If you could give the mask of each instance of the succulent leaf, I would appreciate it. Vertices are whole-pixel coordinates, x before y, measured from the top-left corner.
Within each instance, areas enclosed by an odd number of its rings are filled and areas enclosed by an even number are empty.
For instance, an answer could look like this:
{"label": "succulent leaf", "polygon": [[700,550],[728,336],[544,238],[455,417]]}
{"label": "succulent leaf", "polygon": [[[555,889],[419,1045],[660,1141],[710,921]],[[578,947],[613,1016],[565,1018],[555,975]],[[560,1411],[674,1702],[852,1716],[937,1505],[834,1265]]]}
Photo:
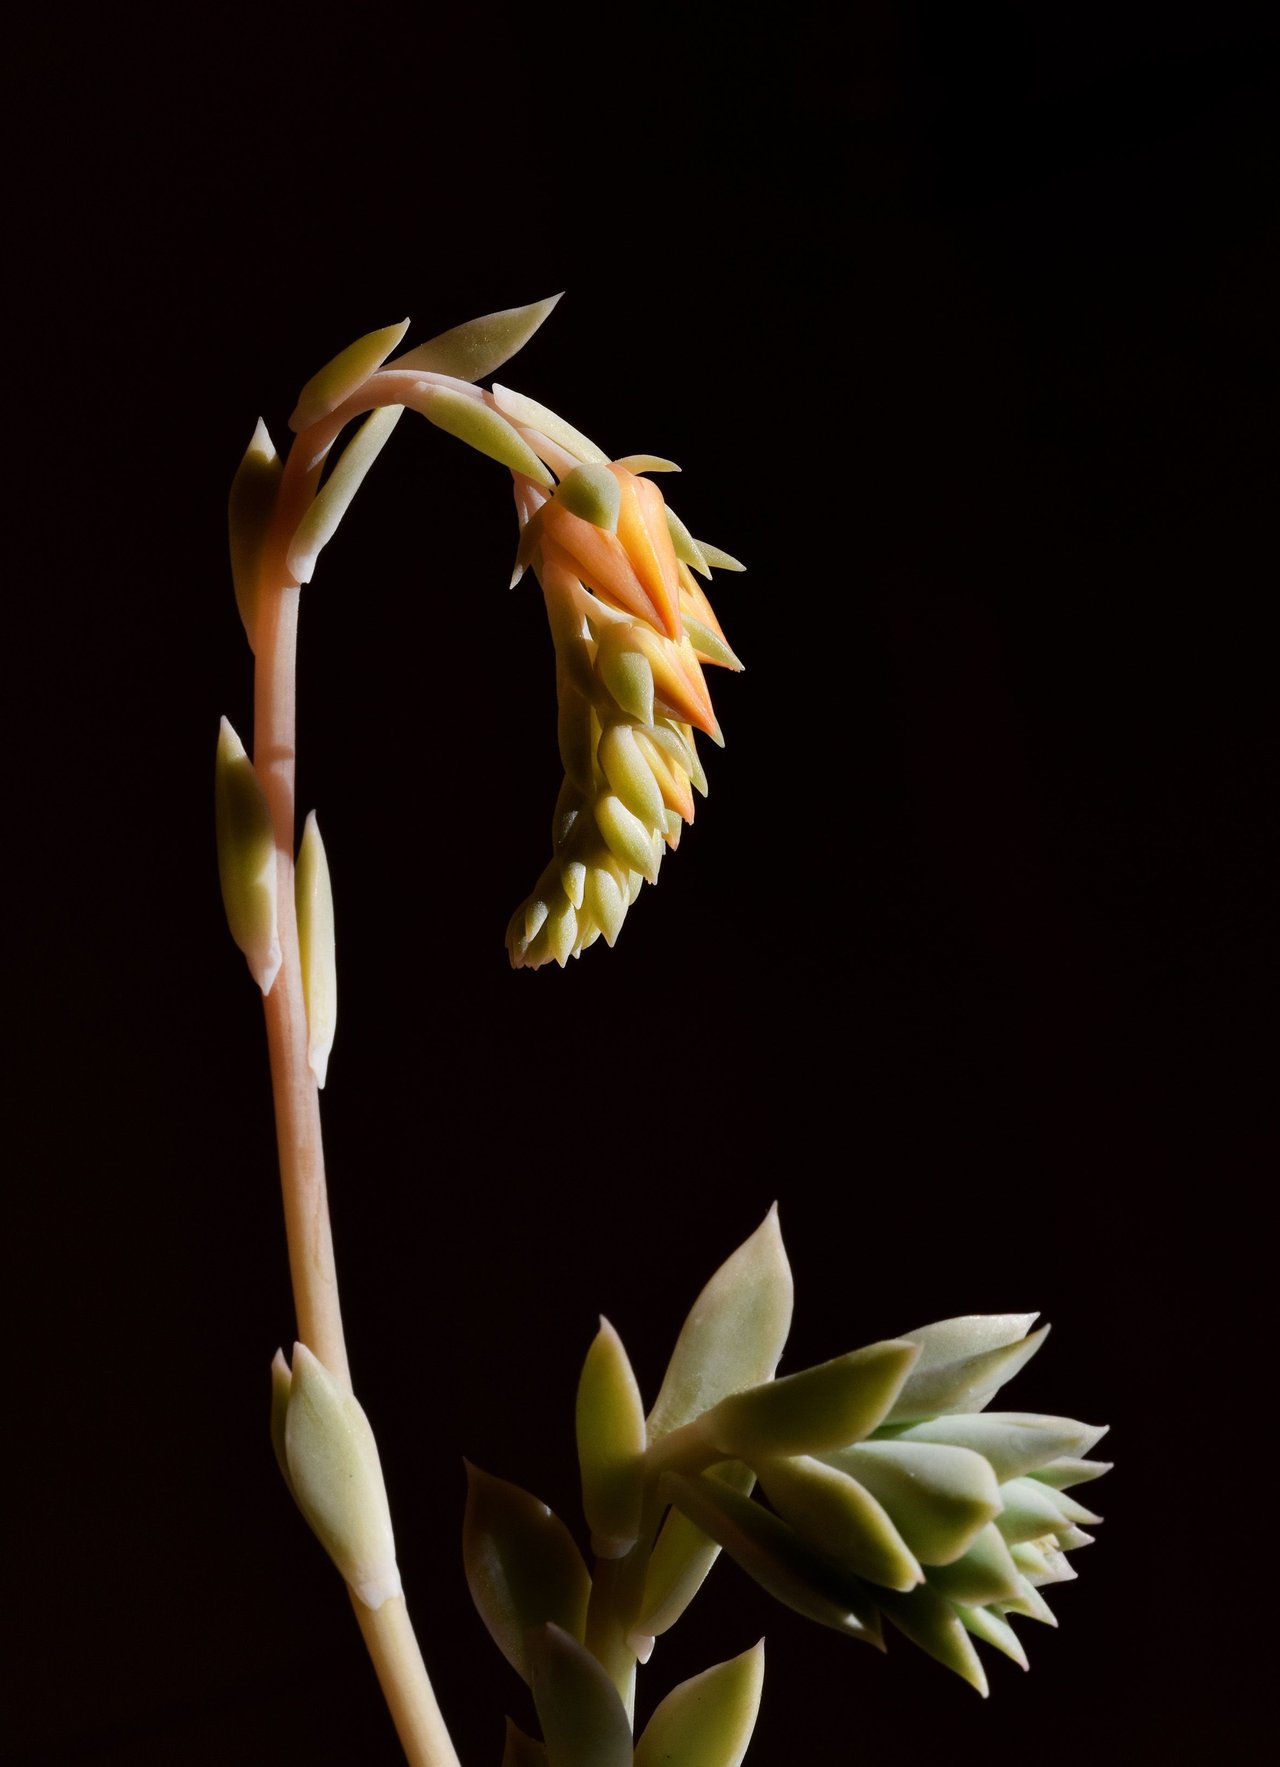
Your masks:
{"label": "succulent leaf", "polygon": [[468,1465],[468,1494],[463,1537],[464,1563],[472,1598],[494,1641],[523,1679],[529,1679],[525,1640],[529,1630],[550,1621],[577,1640],[583,1639],[591,1578],[565,1525],[545,1505],[520,1488]]}
{"label": "succulent leaf", "polygon": [[441,373],[471,383],[486,379],[525,345],[557,305],[560,294],[524,306],[496,311],[456,326],[414,347],[388,366],[408,370]]}
{"label": "succulent leaf", "polygon": [[287,565],[297,583],[304,584],[311,580],[320,551],[333,536],[364,479],[403,413],[403,406],[393,405],[378,408],[367,417],[350,441],[299,523],[288,548]]}
{"label": "succulent leaf", "polygon": [[663,1384],[649,1418],[650,1436],[656,1438],[685,1424],[729,1394],[772,1378],[790,1330],[793,1300],[793,1279],[781,1237],[775,1204],[757,1230],[726,1261],[704,1287],[684,1323],[665,1374]]}
{"label": "succulent leaf", "polygon": [[450,388],[426,384],[413,395],[413,403],[431,423],[514,472],[522,474],[544,489],[550,489],[555,482],[542,462],[511,424],[496,411],[474,397]]}
{"label": "succulent leaf", "polygon": [[739,1458],[756,1465],[759,1458],[795,1454],[824,1454],[864,1438],[884,1419],[917,1357],[916,1346],[901,1340],[890,1340],[852,1352],[807,1370],[728,1395],[699,1419],[699,1432],[725,1457]]}
{"label": "succulent leaf", "polygon": [[950,1564],[963,1555],[985,1525],[1001,1513],[1000,1491],[990,1465],[972,1450],[936,1444],[877,1441],[858,1444],[824,1456],[829,1462],[864,1485],[885,1508],[912,1552],[926,1565]]}
{"label": "succulent leaf", "polygon": [[[643,1661],[654,1638],[668,1630],[681,1617],[704,1582],[721,1550],[721,1546],[679,1509],[672,1506],[665,1517],[647,1565],[638,1616],[628,1641]],[[721,1482],[742,1496],[748,1496],[755,1483],[755,1473],[738,1462],[728,1462],[709,1468],[704,1477]]]}
{"label": "succulent leaf", "polygon": [[644,1409],[636,1379],[622,1342],[612,1325],[603,1318],[582,1370],[576,1401],[576,1428],[584,1513],[591,1532],[593,1549],[600,1557],[619,1558],[633,1545],[639,1533],[643,1490],[643,1458],[646,1440]]}
{"label": "succulent leaf", "polygon": [[882,1646],[877,1612],[868,1590],[829,1560],[806,1545],[786,1523],[759,1504],[712,1479],[667,1472],[658,1483],[661,1497],[671,1502],[721,1546],[766,1591],[798,1613],[845,1634]]}
{"label": "succulent leaf", "polygon": [[261,584],[260,579],[266,543],[284,468],[261,418],[233,480],[228,501],[228,523],[233,585],[239,613],[252,650],[255,646],[255,628]]}
{"label": "succulent leaf", "polygon": [[315,813],[307,814],[295,872],[295,898],[303,989],[308,1029],[308,1064],[319,1088],[323,1088],[336,1027],[337,989],[333,896],[327,860]]}
{"label": "succulent leaf", "polygon": [[368,333],[344,349],[312,377],[303,388],[288,426],[296,433],[308,427],[335,410],[379,368],[407,331],[410,321],[405,321]]}
{"label": "succulent leaf", "polygon": [[272,816],[266,793],[237,733],[225,717],[221,720],[215,767],[215,816],[220,885],[229,928],[264,996],[270,992],[282,961],[277,914],[277,861]]}
{"label": "succulent leaf", "polygon": [[884,1587],[905,1591],[924,1581],[924,1573],[881,1504],[853,1478],[814,1458],[801,1456],[759,1464],[760,1483],[773,1508],[799,1535],[813,1543],[856,1576]]}
{"label": "succulent leaf", "polygon": [[764,1644],[762,1639],[749,1650],[679,1684],[659,1703],[635,1748],[635,1767],[739,1767],[746,1755],[759,1710],[764,1670]]}
{"label": "succulent leaf", "polygon": [[631,1724],[619,1694],[604,1668],[579,1640],[552,1622],[530,1629],[525,1647],[534,1702],[545,1740],[548,1767],[633,1767]]}

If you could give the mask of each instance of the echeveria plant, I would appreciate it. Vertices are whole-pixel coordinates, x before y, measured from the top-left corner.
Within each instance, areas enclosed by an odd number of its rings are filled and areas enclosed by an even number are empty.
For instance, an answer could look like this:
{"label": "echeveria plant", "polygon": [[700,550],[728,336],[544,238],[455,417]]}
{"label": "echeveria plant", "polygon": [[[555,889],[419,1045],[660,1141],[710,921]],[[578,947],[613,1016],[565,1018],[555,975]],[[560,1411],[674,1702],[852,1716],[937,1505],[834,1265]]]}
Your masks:
{"label": "echeveria plant", "polygon": [[[272,1440],[290,1493],[344,1579],[408,1760],[426,1767],[458,1762],[405,1608],[377,1445],[348,1373],[327,1204],[318,1106],[337,1021],[333,904],[320,829],[309,814],[295,858],[295,663],[300,591],[400,416],[409,408],[510,470],[520,530],[515,579],[531,567],[542,586],[555,646],[563,784],[555,810],[551,858],[506,933],[513,966],[563,965],[601,937],[612,946],[628,909],[694,813],[693,790],[706,791],[694,732],[720,740],[703,666],[739,667],[698,578],[740,564],[690,535],[649,475],[677,469],[648,454],[611,459],[551,410],[501,386],[477,387],[533,334],[554,300],[479,318],[394,357],[408,322],[362,337],[307,382],[290,421],[296,436],[283,462],[260,421],[231,488],[230,531],[235,596],[255,660],[254,757],[224,718],[215,768],[219,861],[228,921],[264,997],[299,1342],[273,1362]],[[1042,1588],[1073,1576],[1066,1557],[1098,1518],[1066,1492],[1108,1469],[1087,1457],[1103,1431],[1063,1418],[985,1408],[1044,1340],[1029,1314],[944,1320],[779,1378],[792,1309],[792,1278],[774,1210],[708,1283],[689,1314],[648,1414],[620,1337],[605,1320],[587,1354],[576,1401],[576,1436],[591,1566],[563,1523],[520,1487],[471,1467],[463,1549],[472,1596],[495,1642],[532,1691],[541,1741],[507,1723],[503,1767],[733,1767],[745,1757],[762,1694],[763,1641],[673,1688],[633,1738],[635,1674],[692,1601],[722,1549],[777,1600],[804,1616],[883,1649],[884,1621],[986,1693],[973,1637],[1026,1664],[1010,1616],[1053,1621]],[[357,419],[361,424],[326,474],[336,439]]]}

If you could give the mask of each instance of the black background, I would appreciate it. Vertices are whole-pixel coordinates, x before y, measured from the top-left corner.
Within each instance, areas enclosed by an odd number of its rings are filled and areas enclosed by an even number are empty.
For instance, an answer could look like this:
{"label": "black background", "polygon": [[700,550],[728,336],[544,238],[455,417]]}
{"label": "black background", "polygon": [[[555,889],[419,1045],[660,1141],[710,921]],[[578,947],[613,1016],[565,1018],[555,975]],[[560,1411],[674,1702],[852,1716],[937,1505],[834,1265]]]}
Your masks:
{"label": "black background", "polygon": [[747,673],[714,681],[728,748],[709,754],[710,799],[621,934],[562,973],[511,974],[501,934],[544,862],[556,784],[551,654],[535,584],[505,593],[516,529],[503,472],[407,418],[326,554],[303,606],[299,792],[323,821],[337,896],[343,1010],[324,1109],[354,1379],[381,1441],[410,1603],[464,1760],[498,1761],[503,1710],[530,1723],[527,1698],[472,1615],[458,1558],[463,1453],[576,1518],[570,1418],[578,1366],[602,1308],[623,1332],[648,1396],[696,1288],[778,1197],[799,1291],[789,1369],[952,1312],[1041,1307],[1057,1330],[1007,1402],[1113,1423],[1105,1529],[1058,1600],[1060,1632],[1025,1625],[1032,1674],[995,1660],[987,1704],[899,1639],[883,1661],[772,1607],[727,1563],[641,1678],[642,1701],[768,1632],[770,1666],[752,1763],[1029,1758],[1051,1763],[1259,1759],[1261,1698],[1250,1649],[1270,1597],[1270,1481],[1251,1419],[1267,1415],[1265,1202],[1274,1186],[1275,774],[1273,646],[1276,364],[1274,30],[1242,13],[854,4],[846,19],[801,6],[771,21],[392,8],[41,16],[13,46],[11,429],[9,718],[13,1134],[9,1453],[22,1478],[9,1525],[8,1759],[34,1763],[393,1763],[397,1751],[338,1583],[291,1510],[266,1446],[267,1362],[292,1335],[260,1013],[221,920],[208,790],[219,713],[249,733],[252,676],[225,569],[225,487],[260,411],[282,445],[296,388],[350,338],[412,312],[415,340],[477,313],[567,290],[544,332],[500,375],[616,450],[668,453],[686,468],[666,489],[692,529],[749,562],[715,597]]}

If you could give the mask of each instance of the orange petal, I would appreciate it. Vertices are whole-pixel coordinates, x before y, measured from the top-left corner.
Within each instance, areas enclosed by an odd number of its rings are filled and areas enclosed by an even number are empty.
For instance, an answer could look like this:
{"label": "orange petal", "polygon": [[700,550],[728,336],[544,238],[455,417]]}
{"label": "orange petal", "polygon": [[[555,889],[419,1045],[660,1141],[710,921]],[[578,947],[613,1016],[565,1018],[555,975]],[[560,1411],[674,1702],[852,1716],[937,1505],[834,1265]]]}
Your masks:
{"label": "orange petal", "polygon": [[622,495],[617,527],[617,537],[625,548],[635,573],[643,585],[659,617],[657,624],[671,639],[679,638],[682,631],[679,604],[679,566],[667,524],[664,499],[654,483],[615,465],[611,469],[621,488]]}
{"label": "orange petal", "polygon": [[661,630],[666,630],[666,621],[634,569],[619,534],[610,533],[575,515],[553,498],[541,511],[543,539],[552,541],[570,558],[582,581],[610,604]]}

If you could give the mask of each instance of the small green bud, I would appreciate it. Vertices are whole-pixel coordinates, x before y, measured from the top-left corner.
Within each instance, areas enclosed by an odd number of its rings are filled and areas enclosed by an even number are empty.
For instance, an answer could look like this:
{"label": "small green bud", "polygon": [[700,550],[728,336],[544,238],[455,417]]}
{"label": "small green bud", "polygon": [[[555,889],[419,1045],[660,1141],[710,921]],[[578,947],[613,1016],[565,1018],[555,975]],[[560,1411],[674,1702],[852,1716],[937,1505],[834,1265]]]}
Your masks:
{"label": "small green bud", "polygon": [[271,812],[265,791],[237,734],[225,716],[221,721],[215,769],[215,801],[218,862],[223,901],[232,936],[246,957],[251,973],[265,995],[269,993],[282,962],[277,919],[277,859]]}
{"label": "small green bud", "polygon": [[323,1088],[336,1027],[337,993],[333,897],[327,859],[315,814],[311,812],[306,819],[295,872],[295,895],[303,987],[308,1027],[308,1063],[319,1087]]}
{"label": "small green bud", "polygon": [[288,1481],[303,1514],[357,1598],[373,1610],[402,1592],[391,1522],[377,1448],[368,1420],[349,1389],[335,1378],[303,1344],[295,1345],[283,1435]]}

